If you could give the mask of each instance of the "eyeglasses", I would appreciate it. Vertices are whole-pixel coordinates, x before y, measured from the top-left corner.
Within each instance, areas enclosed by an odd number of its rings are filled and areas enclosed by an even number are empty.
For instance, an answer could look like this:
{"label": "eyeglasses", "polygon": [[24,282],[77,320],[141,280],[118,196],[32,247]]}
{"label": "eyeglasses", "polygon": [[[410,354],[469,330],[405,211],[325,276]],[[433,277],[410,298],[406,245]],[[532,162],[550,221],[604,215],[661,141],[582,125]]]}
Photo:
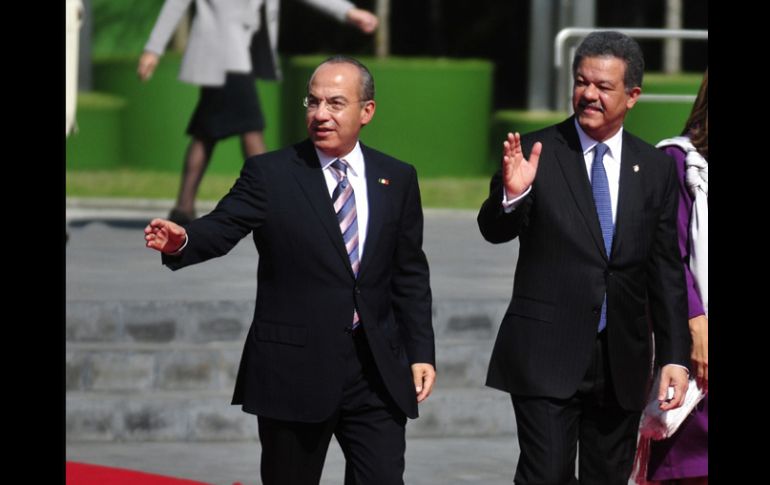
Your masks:
{"label": "eyeglasses", "polygon": [[315,111],[319,109],[322,102],[325,103],[327,111],[334,113],[339,113],[346,109],[353,102],[364,103],[369,100],[357,100],[347,101],[342,99],[320,100],[312,96],[305,96],[302,102],[304,107],[309,111]]}

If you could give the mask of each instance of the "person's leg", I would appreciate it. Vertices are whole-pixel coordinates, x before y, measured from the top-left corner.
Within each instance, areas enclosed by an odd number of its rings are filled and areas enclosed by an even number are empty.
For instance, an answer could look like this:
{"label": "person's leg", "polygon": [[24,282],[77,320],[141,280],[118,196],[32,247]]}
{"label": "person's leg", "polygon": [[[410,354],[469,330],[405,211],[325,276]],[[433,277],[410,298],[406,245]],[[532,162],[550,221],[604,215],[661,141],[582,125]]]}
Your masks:
{"label": "person's leg", "polygon": [[264,153],[266,150],[263,133],[260,131],[249,131],[241,135],[241,147],[244,159],[248,158],[252,156]]}
{"label": "person's leg", "polygon": [[403,477],[405,468],[405,433],[406,417],[393,401],[386,389],[374,362],[364,334],[364,330],[358,330],[352,338],[356,353],[350,360],[350,376],[345,388],[340,419],[335,430],[335,434],[346,458],[345,485],[404,485]]}
{"label": "person's leg", "polygon": [[196,196],[199,186],[212,155],[216,142],[213,140],[209,140],[193,136],[186,153],[182,174],[180,187],[175,207],[172,211],[170,217],[171,220],[178,223],[185,223],[195,218],[195,202]]}
{"label": "person's leg", "polygon": [[578,483],[575,477],[575,463],[577,451],[579,403],[576,399],[563,400],[559,399],[512,396],[512,400],[516,419],[518,439],[521,450],[513,482],[518,485],[537,484],[565,485]]}
{"label": "person's leg", "polygon": [[636,412],[628,412],[617,406],[613,407],[603,406],[594,406],[584,412],[580,424],[579,473],[581,485],[603,484],[610,485],[626,485],[631,475],[636,447],[640,413]]}
{"label": "person's leg", "polygon": [[317,485],[320,480],[326,455],[336,421],[336,417],[321,423],[301,423],[276,420],[258,416],[258,428],[262,452],[260,468],[262,483],[266,485]]}
{"label": "person's leg", "polygon": [[579,477],[581,485],[627,485],[632,471],[637,442],[637,434],[641,412],[623,410],[618,403],[611,377],[607,355],[606,334],[596,339],[593,359],[579,390],[579,394],[583,396],[581,416],[579,427]]}
{"label": "person's leg", "polygon": [[373,401],[374,406],[370,409],[364,409],[358,412],[347,414],[342,421],[344,425],[338,427],[336,436],[346,458],[345,485],[404,485],[403,477],[405,468],[405,432],[406,416],[399,413],[394,414],[387,406]]}

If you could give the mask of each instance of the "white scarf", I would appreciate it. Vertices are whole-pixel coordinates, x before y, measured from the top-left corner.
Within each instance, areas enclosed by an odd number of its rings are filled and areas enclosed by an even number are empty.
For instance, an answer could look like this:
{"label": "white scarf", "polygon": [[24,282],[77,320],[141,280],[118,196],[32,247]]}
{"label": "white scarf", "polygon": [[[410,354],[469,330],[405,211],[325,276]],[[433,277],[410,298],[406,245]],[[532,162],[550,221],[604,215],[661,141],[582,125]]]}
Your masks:
{"label": "white scarf", "polygon": [[686,184],[694,199],[690,223],[691,246],[690,251],[690,270],[694,277],[704,310],[708,317],[708,179],[708,162],[697,151],[690,141],[689,137],[680,136],[669,139],[663,140],[655,146],[659,147],[673,145],[680,147],[686,152],[686,173],[685,178]]}

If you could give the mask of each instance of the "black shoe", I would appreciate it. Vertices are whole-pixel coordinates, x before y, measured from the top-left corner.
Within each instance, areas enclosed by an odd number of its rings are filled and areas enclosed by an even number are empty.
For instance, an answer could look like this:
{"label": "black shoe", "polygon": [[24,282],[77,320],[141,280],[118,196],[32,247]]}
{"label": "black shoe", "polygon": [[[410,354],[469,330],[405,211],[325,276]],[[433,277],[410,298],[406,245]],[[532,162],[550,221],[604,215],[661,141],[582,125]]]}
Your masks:
{"label": "black shoe", "polygon": [[169,214],[168,219],[173,222],[179,225],[184,225],[190,222],[195,218],[195,214],[189,214],[178,209],[174,208]]}

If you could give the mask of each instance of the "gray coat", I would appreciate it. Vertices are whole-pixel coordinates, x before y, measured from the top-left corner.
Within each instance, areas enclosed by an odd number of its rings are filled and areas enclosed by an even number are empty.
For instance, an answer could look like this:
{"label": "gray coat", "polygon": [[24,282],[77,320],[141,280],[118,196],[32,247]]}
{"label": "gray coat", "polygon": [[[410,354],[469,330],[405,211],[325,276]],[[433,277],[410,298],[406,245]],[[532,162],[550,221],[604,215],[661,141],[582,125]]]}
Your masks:
{"label": "gray coat", "polygon": [[[250,72],[252,68],[252,56],[250,52],[250,45],[253,34],[260,29],[260,8],[265,5],[269,46],[255,46],[256,49],[268,49],[272,66],[259,66],[269,74],[265,77],[279,78],[280,74],[277,58],[279,0],[195,0],[196,12],[192,24],[179,75],[181,81],[197,85],[223,86],[226,72]],[[192,0],[166,0],[145,47],[146,51],[162,55],[171,36]],[[340,21],[344,21],[347,11],[356,6],[345,0],[299,0]]]}

